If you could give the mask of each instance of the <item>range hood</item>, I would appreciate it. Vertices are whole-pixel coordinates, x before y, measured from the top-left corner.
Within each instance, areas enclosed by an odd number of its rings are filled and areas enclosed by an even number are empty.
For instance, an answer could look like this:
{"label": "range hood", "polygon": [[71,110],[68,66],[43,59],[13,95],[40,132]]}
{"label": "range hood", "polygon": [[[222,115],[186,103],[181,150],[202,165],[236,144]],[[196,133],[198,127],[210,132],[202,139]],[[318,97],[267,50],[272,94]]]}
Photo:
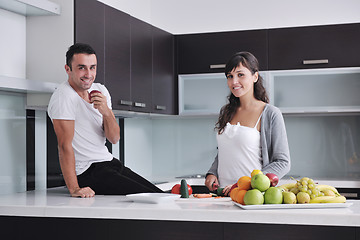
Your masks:
{"label": "range hood", "polygon": [[52,15],[59,15],[60,13],[60,5],[54,3],[47,0],[1,0],[0,3],[0,8],[9,11],[26,16],[31,16]]}

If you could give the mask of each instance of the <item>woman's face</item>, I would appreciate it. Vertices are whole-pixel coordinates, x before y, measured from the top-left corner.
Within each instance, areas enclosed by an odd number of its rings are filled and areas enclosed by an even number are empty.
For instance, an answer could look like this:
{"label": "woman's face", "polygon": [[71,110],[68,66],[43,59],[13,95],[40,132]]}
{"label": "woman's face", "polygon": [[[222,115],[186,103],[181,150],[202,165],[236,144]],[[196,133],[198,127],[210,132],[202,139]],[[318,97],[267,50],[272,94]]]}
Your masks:
{"label": "woman's face", "polygon": [[227,83],[229,88],[233,94],[237,97],[241,97],[249,94],[253,95],[254,89],[254,84],[258,79],[258,71],[254,74],[251,73],[251,71],[240,63],[237,67],[227,74]]}

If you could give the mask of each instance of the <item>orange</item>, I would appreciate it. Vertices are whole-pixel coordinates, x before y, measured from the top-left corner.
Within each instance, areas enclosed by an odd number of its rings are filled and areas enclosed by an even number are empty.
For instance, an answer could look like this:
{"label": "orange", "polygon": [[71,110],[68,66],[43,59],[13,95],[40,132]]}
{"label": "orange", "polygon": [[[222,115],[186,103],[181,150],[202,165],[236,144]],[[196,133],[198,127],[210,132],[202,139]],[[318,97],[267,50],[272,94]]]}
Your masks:
{"label": "orange", "polygon": [[239,179],[237,183],[239,189],[242,190],[247,190],[251,189],[251,177],[247,176],[244,176],[240,178]]}
{"label": "orange", "polygon": [[235,200],[236,202],[240,204],[245,205],[244,201],[244,197],[247,191],[248,190],[240,190],[236,193]]}
{"label": "orange", "polygon": [[230,193],[230,196],[231,200],[235,201],[236,200],[235,196],[236,198],[237,192],[240,190],[237,186],[236,188],[232,189]]}

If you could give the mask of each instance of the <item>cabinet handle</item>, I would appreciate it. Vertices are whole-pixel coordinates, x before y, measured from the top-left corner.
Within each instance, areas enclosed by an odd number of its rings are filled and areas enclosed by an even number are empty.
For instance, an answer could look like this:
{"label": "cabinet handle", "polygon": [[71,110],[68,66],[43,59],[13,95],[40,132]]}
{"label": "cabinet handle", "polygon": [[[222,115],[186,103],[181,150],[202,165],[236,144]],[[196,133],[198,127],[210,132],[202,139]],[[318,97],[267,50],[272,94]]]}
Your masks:
{"label": "cabinet handle", "polygon": [[210,69],[218,69],[225,68],[226,64],[212,64],[214,65],[210,65]]}
{"label": "cabinet handle", "polygon": [[134,105],[136,107],[145,108],[146,106],[146,104],[145,103],[135,102]]}
{"label": "cabinet handle", "polygon": [[120,105],[132,106],[132,101],[121,100],[117,103]]}
{"label": "cabinet handle", "polygon": [[329,60],[327,59],[320,59],[318,60],[303,60],[303,64],[305,65],[316,64],[328,64],[329,62]]}
{"label": "cabinet handle", "polygon": [[166,106],[158,105],[156,105],[156,110],[166,110]]}

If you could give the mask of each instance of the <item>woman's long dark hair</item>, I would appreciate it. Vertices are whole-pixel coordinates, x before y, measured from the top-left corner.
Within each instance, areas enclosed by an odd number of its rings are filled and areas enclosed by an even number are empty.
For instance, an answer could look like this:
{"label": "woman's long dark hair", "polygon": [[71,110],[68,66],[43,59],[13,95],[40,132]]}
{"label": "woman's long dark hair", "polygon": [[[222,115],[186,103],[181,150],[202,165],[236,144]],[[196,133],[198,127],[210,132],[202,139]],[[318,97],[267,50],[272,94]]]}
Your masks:
{"label": "woman's long dark hair", "polygon": [[[225,69],[225,74],[226,76],[237,67],[241,64],[243,66],[250,70],[251,73],[254,74],[259,71],[259,65],[258,61],[254,55],[248,52],[239,52],[234,54],[227,63]],[[229,103],[225,105],[221,108],[218,120],[215,127],[219,135],[223,132],[227,122],[230,122],[237,110],[240,106],[240,98],[236,97],[231,93],[230,94],[227,98],[228,98]],[[254,97],[259,100],[264,101],[262,102],[268,103],[269,101],[266,91],[263,85],[263,79],[259,74],[258,80],[254,84]]]}

